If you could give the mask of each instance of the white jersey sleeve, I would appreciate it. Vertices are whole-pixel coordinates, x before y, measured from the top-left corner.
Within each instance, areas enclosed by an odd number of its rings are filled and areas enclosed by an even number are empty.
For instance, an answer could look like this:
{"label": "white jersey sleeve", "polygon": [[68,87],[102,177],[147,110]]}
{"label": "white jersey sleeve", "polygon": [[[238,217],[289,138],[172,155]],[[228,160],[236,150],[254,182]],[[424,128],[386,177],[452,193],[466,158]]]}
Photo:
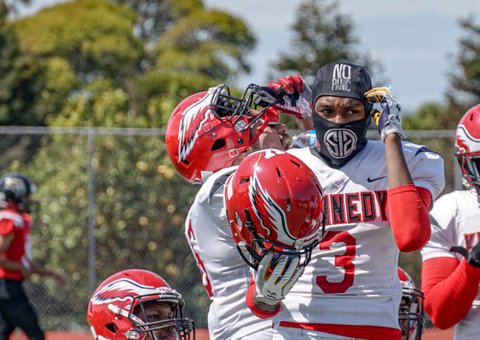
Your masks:
{"label": "white jersey sleeve", "polygon": [[211,302],[208,314],[209,339],[238,339],[247,338],[253,334],[259,339],[271,339],[272,333],[272,320],[263,320],[253,315],[247,306],[245,298],[250,281],[249,267],[239,254],[227,222],[223,199],[224,184],[229,175],[234,171],[236,167],[232,167],[217,172],[210,176],[200,189],[188,213],[185,225],[185,234],[202,276],[202,281],[210,297]]}
{"label": "white jersey sleeve", "polygon": [[[463,258],[460,254],[450,252],[449,249],[453,246],[460,246],[470,250],[479,241],[480,233],[480,205],[477,195],[472,191],[454,191],[439,198],[435,203],[430,215],[431,217],[432,234],[430,239],[426,246],[421,251],[423,261],[435,258],[456,257],[459,261]],[[480,290],[472,304],[472,307],[462,320],[456,324],[454,329],[455,339],[476,339],[480,333]]]}
{"label": "white jersey sleeve", "polygon": [[421,252],[423,261],[433,258],[441,257],[445,257],[461,259],[461,255],[449,251],[452,246],[464,244],[463,237],[465,230],[460,230],[466,227],[458,223],[462,220],[461,214],[464,209],[460,209],[461,203],[465,204],[462,191],[456,191],[451,193],[444,195],[435,201],[433,209],[430,213],[430,217],[432,232],[430,240]]}
{"label": "white jersey sleeve", "polygon": [[403,142],[403,149],[405,158],[415,185],[418,187],[422,187],[429,190],[432,195],[432,202],[438,197],[445,187],[444,166],[443,159],[441,155],[429,149],[425,146],[418,145],[410,142]]}

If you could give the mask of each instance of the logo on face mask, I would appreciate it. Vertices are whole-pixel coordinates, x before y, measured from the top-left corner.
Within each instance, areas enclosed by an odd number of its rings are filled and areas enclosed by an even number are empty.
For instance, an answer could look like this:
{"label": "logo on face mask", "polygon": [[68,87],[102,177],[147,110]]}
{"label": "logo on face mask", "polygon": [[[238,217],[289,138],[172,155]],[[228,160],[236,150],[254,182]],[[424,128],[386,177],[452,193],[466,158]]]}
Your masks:
{"label": "logo on face mask", "polygon": [[357,137],[355,133],[349,129],[329,129],[326,133],[324,137],[324,142],[329,152],[334,158],[341,159],[347,157],[356,149],[357,141]]}

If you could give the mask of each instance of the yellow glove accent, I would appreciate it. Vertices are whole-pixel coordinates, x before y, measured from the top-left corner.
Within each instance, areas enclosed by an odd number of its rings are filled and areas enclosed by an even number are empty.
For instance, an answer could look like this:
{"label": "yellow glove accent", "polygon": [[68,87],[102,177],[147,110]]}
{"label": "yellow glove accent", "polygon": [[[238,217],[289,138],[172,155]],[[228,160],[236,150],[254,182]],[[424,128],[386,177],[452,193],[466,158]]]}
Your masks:
{"label": "yellow glove accent", "polygon": [[377,110],[372,110],[370,113],[370,114],[375,122],[376,125],[378,126],[380,115],[381,117],[382,112],[381,112]]}
{"label": "yellow glove accent", "polygon": [[369,102],[373,104],[374,103],[380,103],[383,98],[386,97],[393,98],[393,96],[388,87],[377,87],[371,89],[364,94],[368,101]]}

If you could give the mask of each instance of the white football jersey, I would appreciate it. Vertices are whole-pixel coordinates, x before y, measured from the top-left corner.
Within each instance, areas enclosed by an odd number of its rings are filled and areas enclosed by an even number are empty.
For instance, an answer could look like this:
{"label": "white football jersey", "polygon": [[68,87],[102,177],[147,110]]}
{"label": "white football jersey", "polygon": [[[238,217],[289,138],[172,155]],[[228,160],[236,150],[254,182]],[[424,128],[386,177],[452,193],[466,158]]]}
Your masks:
{"label": "white football jersey", "polygon": [[[332,169],[309,149],[293,149],[288,151],[304,161],[316,174],[324,190],[325,204],[327,213],[326,236],[313,251],[311,261],[307,266],[303,274],[283,301],[284,306],[274,320],[275,324],[281,321],[308,323],[381,326],[381,327],[398,328],[398,309],[402,293],[397,271],[399,251],[394,240],[389,221],[389,214],[395,214],[387,210],[387,185],[384,143],[370,140],[364,149],[340,169]],[[443,158],[425,147],[403,141],[404,154],[415,185],[429,190],[435,199],[444,188]]]}
{"label": "white football jersey", "polygon": [[237,167],[231,167],[217,172],[210,176],[200,189],[188,213],[185,226],[185,234],[202,276],[203,283],[211,299],[211,303],[208,315],[209,339],[271,339],[273,335],[272,320],[261,319],[252,314],[246,303],[246,294],[250,281],[249,267],[240,255],[233,240],[227,221],[223,198],[224,183],[228,177]]}
{"label": "white football jersey", "polygon": [[[455,257],[460,261],[463,257],[459,254],[448,251],[453,246],[460,246],[470,249],[479,241],[480,235],[480,205],[476,194],[471,191],[463,190],[465,191],[455,191],[442,196],[435,202],[434,207],[431,212],[432,230],[431,238],[425,247],[421,251],[423,261],[434,258],[447,257],[451,258]],[[455,325],[455,339],[478,339],[480,332],[480,290],[474,301],[470,310],[462,320]]]}

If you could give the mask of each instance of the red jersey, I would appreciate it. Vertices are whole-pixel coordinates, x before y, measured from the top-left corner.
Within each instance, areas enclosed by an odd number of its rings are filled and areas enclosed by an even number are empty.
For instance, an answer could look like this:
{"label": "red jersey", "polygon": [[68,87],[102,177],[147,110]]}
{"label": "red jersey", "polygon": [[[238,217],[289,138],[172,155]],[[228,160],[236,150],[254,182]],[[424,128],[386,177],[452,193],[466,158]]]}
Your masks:
{"label": "red jersey", "polygon": [[[29,251],[31,236],[30,216],[27,214],[23,214],[14,209],[6,208],[0,211],[0,234],[3,238],[13,233],[14,237],[8,249],[3,253],[0,256],[6,259],[18,262],[24,260],[26,256],[29,257]],[[8,270],[0,266],[0,278],[9,279],[19,281],[24,280],[22,273],[19,271]]]}

